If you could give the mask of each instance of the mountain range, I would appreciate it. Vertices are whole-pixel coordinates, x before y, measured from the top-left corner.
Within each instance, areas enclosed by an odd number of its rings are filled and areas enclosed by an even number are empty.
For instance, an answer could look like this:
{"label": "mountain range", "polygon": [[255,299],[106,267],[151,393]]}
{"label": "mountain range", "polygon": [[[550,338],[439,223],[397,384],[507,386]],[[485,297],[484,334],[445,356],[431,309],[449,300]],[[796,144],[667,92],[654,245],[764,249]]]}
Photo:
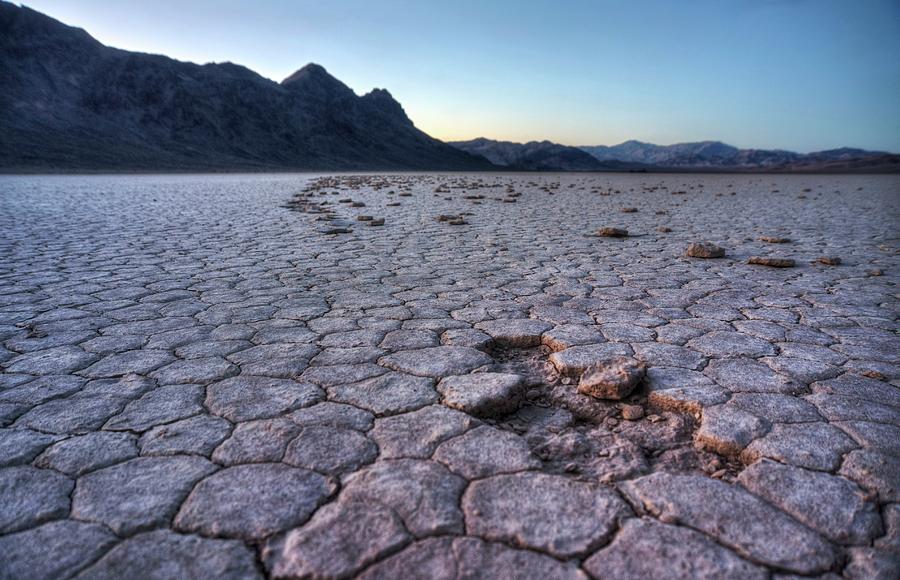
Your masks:
{"label": "mountain range", "polygon": [[894,165],[900,168],[900,156],[885,152],[848,148],[841,148],[804,154],[782,150],[742,149],[716,141],[707,141],[676,144],[665,146],[631,140],[614,146],[583,146],[579,148],[601,161],[615,161],[670,168],[711,168],[792,170],[815,169],[889,166]]}
{"label": "mountain range", "polygon": [[28,8],[0,1],[0,169],[9,170],[130,170],[451,169],[476,170],[493,168],[490,163],[430,137],[415,127],[399,104],[386,90],[376,89],[361,97],[316,64],[306,65],[279,84],[232,63],[196,65],[156,55],[130,52],[105,46],[81,29],[70,27]]}
{"label": "mountain range", "polygon": [[480,138],[449,143],[467,152],[485,157],[493,164],[515,170],[576,171],[774,171],[782,172],[803,171],[876,171],[893,172],[900,171],[900,155],[883,152],[846,148],[804,154],[781,150],[741,149],[716,141],[684,143],[665,146],[631,140],[615,146],[566,146],[548,141],[517,143]]}
{"label": "mountain range", "polygon": [[575,147],[544,141],[521,144],[483,138],[446,144],[418,130],[389,91],[379,88],[360,96],[317,64],[307,64],[279,84],[235,63],[197,64],[105,46],[81,29],[69,26],[29,8],[0,1],[0,172],[57,171],[234,171],[333,170],[500,170],[556,171],[713,170],[768,171],[900,171],[900,155],[843,148],[804,155],[787,151],[740,149],[714,141],[663,146],[629,140],[619,145]]}

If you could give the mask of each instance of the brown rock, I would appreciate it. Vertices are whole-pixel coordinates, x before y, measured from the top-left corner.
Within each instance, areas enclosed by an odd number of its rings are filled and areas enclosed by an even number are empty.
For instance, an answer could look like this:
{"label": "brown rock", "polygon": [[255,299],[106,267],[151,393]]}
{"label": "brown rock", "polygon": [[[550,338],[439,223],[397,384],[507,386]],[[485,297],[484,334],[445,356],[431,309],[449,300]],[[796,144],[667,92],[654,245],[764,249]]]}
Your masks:
{"label": "brown rock", "polygon": [[370,220],[368,225],[371,226],[383,226],[385,222],[385,218],[377,218],[377,219]]}
{"label": "brown rock", "polygon": [[633,207],[624,207],[619,210],[623,213],[635,213],[639,210],[638,209]]}
{"label": "brown rock", "polygon": [[639,405],[627,405],[622,408],[622,418],[629,421],[633,421],[641,419],[644,415],[644,409]]}
{"label": "brown rock", "polygon": [[585,370],[577,388],[577,392],[597,398],[618,400],[627,397],[644,377],[647,368],[643,363],[627,357],[617,357],[604,361]]}
{"label": "brown rock", "polygon": [[724,249],[709,242],[693,242],[686,248],[686,255],[689,257],[709,259],[712,258],[719,258],[724,257],[725,253]]}
{"label": "brown rock", "polygon": [[610,227],[604,227],[597,230],[597,235],[603,237],[609,237],[622,238],[628,236],[628,232],[626,229]]}
{"label": "brown rock", "polygon": [[672,231],[671,228],[670,228],[666,226],[660,226],[657,228],[657,232],[664,233],[668,233]]}
{"label": "brown rock", "polygon": [[758,240],[767,243],[771,243],[776,244],[789,243],[791,240],[785,237],[771,236],[761,236]]}
{"label": "brown rock", "polygon": [[837,266],[841,264],[841,258],[834,256],[821,256],[816,259],[817,263],[830,266]]}
{"label": "brown rock", "polygon": [[761,265],[778,268],[787,268],[796,266],[794,259],[753,256],[748,259],[747,263],[750,264]]}

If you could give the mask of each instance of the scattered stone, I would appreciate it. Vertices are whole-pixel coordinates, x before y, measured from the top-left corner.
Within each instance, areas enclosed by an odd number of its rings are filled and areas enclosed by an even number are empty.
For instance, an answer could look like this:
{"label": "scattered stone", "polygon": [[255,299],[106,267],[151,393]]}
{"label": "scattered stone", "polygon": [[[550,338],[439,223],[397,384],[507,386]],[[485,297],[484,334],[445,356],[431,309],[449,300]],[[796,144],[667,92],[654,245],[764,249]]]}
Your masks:
{"label": "scattered stone", "polygon": [[819,256],[815,261],[820,264],[830,266],[839,266],[842,262],[841,258],[836,256]]}
{"label": "scattered stone", "polygon": [[594,344],[569,347],[562,351],[553,353],[549,356],[549,360],[561,375],[573,377],[580,377],[588,368],[602,363],[610,358],[631,356],[633,352],[630,346],[616,343],[607,343],[605,344]]}
{"label": "scattered stone", "polygon": [[793,259],[785,258],[765,257],[757,256],[753,256],[747,259],[748,264],[767,266],[777,268],[789,268],[795,266],[795,262]]}
{"label": "scattered stone", "polygon": [[766,243],[777,244],[782,244],[791,242],[790,238],[775,236],[762,236],[758,238],[758,240]]}
{"label": "scattered stone", "polygon": [[621,400],[631,394],[645,376],[646,367],[643,363],[627,357],[618,357],[616,358],[608,359],[590,367],[584,371],[577,388],[577,392],[601,399]]}
{"label": "scattered stone", "polygon": [[628,230],[622,228],[608,227],[604,227],[597,230],[597,235],[602,237],[606,237],[623,238],[629,236]]}
{"label": "scattered stone", "polygon": [[693,242],[688,245],[685,254],[689,257],[710,259],[724,257],[725,253],[724,249],[710,242]]}
{"label": "scattered stone", "polygon": [[622,416],[624,420],[631,421],[635,421],[643,418],[644,414],[644,410],[642,406],[638,405],[625,405],[622,409]]}

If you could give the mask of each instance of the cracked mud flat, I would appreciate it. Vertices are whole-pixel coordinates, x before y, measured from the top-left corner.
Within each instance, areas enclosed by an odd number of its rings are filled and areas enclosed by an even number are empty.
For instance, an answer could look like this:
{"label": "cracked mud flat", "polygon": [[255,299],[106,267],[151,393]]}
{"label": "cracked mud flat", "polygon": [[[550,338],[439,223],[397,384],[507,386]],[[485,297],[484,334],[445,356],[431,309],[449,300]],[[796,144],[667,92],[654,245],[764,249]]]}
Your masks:
{"label": "cracked mud flat", "polygon": [[[796,577],[897,578],[900,553],[900,340],[896,334],[900,181],[893,176],[462,175],[3,177],[0,186],[0,578],[220,577],[413,578],[783,578]],[[575,392],[583,367],[612,356],[633,357],[648,367],[644,384],[624,401],[599,401]],[[687,245],[708,240],[726,251],[721,259],[686,258]],[[795,267],[774,268],[746,263],[751,256],[794,259]],[[627,238],[593,235],[603,227],[628,230]]]}

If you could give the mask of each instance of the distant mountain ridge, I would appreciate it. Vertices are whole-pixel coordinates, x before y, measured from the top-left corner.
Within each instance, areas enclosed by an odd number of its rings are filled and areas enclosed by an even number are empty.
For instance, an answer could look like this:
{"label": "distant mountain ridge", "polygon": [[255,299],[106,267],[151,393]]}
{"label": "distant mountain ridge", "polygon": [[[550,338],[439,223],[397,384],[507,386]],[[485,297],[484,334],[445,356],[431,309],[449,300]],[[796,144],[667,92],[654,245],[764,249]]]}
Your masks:
{"label": "distant mountain ridge", "polygon": [[900,171],[900,155],[846,148],[807,154],[776,150],[741,149],[715,141],[661,146],[632,140],[615,146],[573,147],[541,140],[522,144],[482,138],[446,144],[418,130],[388,90],[375,89],[361,97],[317,64],[307,64],[279,84],[235,63],[193,64],[158,55],[131,52],[105,46],[82,29],[71,27],[36,11],[0,0],[0,171],[68,171],[461,170],[598,171]]}
{"label": "distant mountain ridge", "polygon": [[632,140],[613,146],[568,146],[547,141],[534,141],[526,143],[493,140],[481,137],[473,140],[452,142],[450,144],[472,154],[481,155],[495,165],[516,170],[541,171],[773,171],[777,172],[814,171],[855,171],[900,172],[900,155],[883,152],[844,148],[805,154],[782,150],[742,149],[716,141],[685,143],[664,146]]}
{"label": "distant mountain ridge", "polygon": [[600,160],[579,148],[557,144],[549,141],[534,141],[522,144],[505,141],[497,141],[483,138],[466,141],[449,142],[449,144],[469,153],[482,156],[495,165],[511,169],[533,171],[607,171],[625,168],[626,164],[615,160]]}
{"label": "distant mountain ridge", "polygon": [[279,84],[232,63],[196,65],[156,55],[130,52],[105,46],[81,29],[70,27],[29,8],[0,1],[0,170],[287,170],[383,170],[388,169],[471,170],[492,169],[491,164],[430,137],[414,126],[399,103],[385,90],[377,89],[361,97],[315,63],[305,66]]}
{"label": "distant mountain ridge", "polygon": [[783,150],[742,149],[716,141],[707,141],[675,144],[666,146],[632,140],[613,146],[583,146],[579,148],[600,161],[613,161],[642,164],[662,168],[781,170],[810,170],[847,167],[894,167],[900,170],[900,155],[885,152],[848,148],[843,148],[804,154]]}

